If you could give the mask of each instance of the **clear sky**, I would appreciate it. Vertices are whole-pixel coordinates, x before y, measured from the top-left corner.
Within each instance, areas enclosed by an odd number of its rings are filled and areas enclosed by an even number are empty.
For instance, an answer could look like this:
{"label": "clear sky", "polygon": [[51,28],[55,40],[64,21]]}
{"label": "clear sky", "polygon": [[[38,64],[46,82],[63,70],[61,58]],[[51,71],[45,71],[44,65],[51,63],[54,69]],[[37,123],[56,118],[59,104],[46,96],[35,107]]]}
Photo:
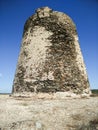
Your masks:
{"label": "clear sky", "polygon": [[0,0],[0,93],[7,93],[11,92],[17,62],[20,49],[24,24],[28,17],[34,14],[35,10],[40,7],[47,6],[48,6],[54,10],[62,12],[64,12],[70,16],[72,18],[76,25],[78,33],[80,44],[80,45],[84,59],[86,66],[90,83],[91,88],[94,89],[98,89],[98,38],[98,0]]}

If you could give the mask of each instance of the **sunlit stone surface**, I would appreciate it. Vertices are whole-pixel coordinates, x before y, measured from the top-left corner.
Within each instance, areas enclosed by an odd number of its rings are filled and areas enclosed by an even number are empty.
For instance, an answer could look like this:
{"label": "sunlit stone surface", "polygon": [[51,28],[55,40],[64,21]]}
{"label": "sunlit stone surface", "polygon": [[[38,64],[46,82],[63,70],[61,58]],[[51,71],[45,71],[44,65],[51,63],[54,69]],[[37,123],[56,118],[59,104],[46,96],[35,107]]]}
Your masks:
{"label": "sunlit stone surface", "polygon": [[43,7],[45,8],[39,8],[34,15],[31,16],[26,22],[24,28],[24,29],[21,48],[17,66],[14,82],[13,87],[13,93],[26,92],[70,92],[78,94],[84,94],[82,93],[90,94],[89,84],[87,75],[84,63],[79,44],[75,25],[69,16],[63,13],[55,11],[47,7]]}

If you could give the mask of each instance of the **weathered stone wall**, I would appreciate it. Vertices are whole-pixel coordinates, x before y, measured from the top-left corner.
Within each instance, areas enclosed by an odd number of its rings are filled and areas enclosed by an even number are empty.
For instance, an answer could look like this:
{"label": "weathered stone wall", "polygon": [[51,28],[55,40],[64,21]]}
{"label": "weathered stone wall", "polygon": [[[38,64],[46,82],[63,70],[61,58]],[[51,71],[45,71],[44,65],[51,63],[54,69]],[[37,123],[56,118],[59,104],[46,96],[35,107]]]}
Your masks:
{"label": "weathered stone wall", "polygon": [[79,45],[78,38],[75,25],[71,19],[65,14],[60,12],[53,11],[47,7],[43,8],[39,8],[34,15],[29,18],[26,22],[24,28],[22,43],[20,54],[19,56],[17,68],[14,81],[13,88],[13,92],[46,92],[69,91],[73,92],[77,94],[85,93],[89,94],[90,93],[89,84],[83,59]]}

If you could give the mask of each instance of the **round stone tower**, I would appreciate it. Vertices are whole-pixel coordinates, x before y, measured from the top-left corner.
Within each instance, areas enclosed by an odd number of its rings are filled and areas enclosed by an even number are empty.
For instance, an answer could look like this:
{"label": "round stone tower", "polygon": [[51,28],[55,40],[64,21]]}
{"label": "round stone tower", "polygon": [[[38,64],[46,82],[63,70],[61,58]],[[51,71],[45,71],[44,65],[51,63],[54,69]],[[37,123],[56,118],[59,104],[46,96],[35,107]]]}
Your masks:
{"label": "round stone tower", "polygon": [[23,35],[21,48],[19,57],[15,76],[13,86],[13,91],[14,93],[25,92],[64,92],[72,92],[78,94],[86,93],[89,94],[90,92],[89,84],[87,75],[83,59],[79,45],[77,32],[76,29],[75,25],[71,19],[70,17],[63,13],[55,11],[47,7],[43,7],[38,9],[35,14],[30,17],[25,23]]}

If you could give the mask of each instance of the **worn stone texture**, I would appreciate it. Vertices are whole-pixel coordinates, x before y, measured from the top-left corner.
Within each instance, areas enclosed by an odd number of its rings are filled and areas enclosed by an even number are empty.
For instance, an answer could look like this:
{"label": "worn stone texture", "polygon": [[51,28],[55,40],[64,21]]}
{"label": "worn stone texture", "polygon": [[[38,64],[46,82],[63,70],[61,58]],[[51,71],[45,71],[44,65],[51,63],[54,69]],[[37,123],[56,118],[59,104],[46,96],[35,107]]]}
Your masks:
{"label": "worn stone texture", "polygon": [[86,70],[81,52],[79,44],[78,37],[75,25],[71,19],[70,17],[63,13],[55,11],[47,7],[43,7],[38,9],[35,14],[30,17],[25,23],[23,35],[21,48],[17,66],[14,82],[13,87],[13,93],[24,92],[65,92],[67,91],[78,94],[84,94],[82,93],[90,94],[89,82],[88,79],[87,75]]}

